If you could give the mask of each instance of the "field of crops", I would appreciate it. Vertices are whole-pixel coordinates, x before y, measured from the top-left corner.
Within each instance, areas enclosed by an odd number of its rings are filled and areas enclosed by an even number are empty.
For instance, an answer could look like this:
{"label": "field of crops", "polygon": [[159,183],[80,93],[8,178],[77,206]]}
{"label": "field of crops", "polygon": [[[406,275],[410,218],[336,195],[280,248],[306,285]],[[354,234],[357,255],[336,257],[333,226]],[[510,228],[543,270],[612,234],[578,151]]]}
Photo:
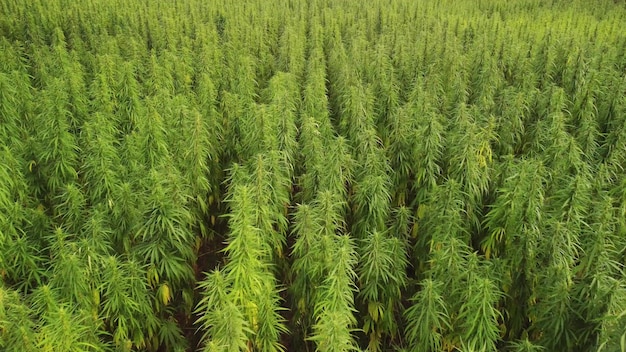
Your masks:
{"label": "field of crops", "polygon": [[0,350],[13,352],[248,351],[411,351],[576,351],[626,352],[626,5],[610,0],[242,0],[4,0],[0,2]]}

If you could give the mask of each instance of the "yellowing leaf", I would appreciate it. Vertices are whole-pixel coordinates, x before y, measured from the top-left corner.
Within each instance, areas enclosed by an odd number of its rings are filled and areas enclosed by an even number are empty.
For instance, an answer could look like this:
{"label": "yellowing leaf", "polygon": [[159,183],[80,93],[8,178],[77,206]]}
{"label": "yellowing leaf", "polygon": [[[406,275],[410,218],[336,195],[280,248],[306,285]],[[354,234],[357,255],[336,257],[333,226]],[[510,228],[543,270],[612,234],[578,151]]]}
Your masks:
{"label": "yellowing leaf", "polygon": [[418,219],[422,219],[425,216],[428,206],[424,204],[420,204],[418,207],[417,212],[417,217]]}
{"label": "yellowing leaf", "polygon": [[171,300],[171,292],[169,286],[168,287],[167,283],[163,283],[159,289],[161,300],[164,305],[168,305]]}
{"label": "yellowing leaf", "polygon": [[368,311],[370,316],[375,323],[378,319],[378,312],[374,302],[370,302],[368,305]]}
{"label": "yellowing leaf", "polygon": [[302,312],[306,311],[306,303],[304,299],[302,298],[300,299],[299,299],[297,304],[298,308],[298,310]]}
{"label": "yellowing leaf", "polygon": [[158,272],[154,266],[151,266],[148,270],[147,274],[148,278],[148,282],[150,286],[154,288],[155,287],[159,284],[160,280],[158,273]]}

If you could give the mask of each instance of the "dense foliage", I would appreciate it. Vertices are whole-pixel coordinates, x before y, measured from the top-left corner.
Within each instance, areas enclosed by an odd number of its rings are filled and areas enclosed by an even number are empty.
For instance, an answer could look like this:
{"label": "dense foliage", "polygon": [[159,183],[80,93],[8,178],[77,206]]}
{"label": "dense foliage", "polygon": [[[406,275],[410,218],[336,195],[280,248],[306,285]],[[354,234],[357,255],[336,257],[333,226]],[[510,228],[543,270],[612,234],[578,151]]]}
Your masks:
{"label": "dense foliage", "polygon": [[376,0],[365,2],[353,0],[187,0],[165,1],[113,0],[3,0],[0,5],[0,349],[4,351],[324,351],[626,351],[626,7],[613,1],[553,0]]}

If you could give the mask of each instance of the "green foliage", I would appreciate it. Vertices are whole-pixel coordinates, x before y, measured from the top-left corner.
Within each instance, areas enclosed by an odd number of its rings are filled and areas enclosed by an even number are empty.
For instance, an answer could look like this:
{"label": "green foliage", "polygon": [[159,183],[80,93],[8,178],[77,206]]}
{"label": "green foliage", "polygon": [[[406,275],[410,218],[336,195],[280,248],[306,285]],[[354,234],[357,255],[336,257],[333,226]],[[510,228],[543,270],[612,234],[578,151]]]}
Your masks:
{"label": "green foliage", "polygon": [[433,281],[432,279],[425,279],[421,285],[421,290],[416,293],[411,299],[413,305],[405,311],[405,318],[407,322],[406,329],[406,336],[413,351],[440,351],[443,347],[443,335],[451,326],[445,302],[443,298],[443,287],[442,283]]}
{"label": "green foliage", "polygon": [[372,0],[365,5],[355,0],[227,1],[181,0],[149,4],[138,0],[8,0],[0,2],[0,348],[4,351],[407,351],[626,351],[626,177],[626,9],[613,1],[443,1]]}
{"label": "green foliage", "polygon": [[[352,335],[356,321],[353,314],[354,310],[354,297],[353,292],[356,288],[354,282],[356,275],[353,269],[357,258],[352,241],[346,234],[332,238],[328,238],[329,245],[324,248],[326,257],[334,256],[334,259],[327,260],[326,275],[318,291],[314,310],[315,322],[312,335],[310,339],[316,343],[316,351],[346,351],[359,350]],[[335,236],[329,233],[322,236]]]}

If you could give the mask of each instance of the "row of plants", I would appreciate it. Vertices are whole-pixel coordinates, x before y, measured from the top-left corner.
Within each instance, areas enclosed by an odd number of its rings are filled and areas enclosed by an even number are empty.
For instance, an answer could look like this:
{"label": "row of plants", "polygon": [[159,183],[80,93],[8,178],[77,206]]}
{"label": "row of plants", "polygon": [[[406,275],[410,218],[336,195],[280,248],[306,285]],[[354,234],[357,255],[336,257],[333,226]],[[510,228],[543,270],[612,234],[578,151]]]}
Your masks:
{"label": "row of plants", "polygon": [[626,8],[611,1],[435,1],[375,0],[366,5],[352,0],[214,1],[189,0],[153,3],[113,0],[11,0],[0,3],[0,348],[9,351],[482,351],[626,351],[626,43]]}

